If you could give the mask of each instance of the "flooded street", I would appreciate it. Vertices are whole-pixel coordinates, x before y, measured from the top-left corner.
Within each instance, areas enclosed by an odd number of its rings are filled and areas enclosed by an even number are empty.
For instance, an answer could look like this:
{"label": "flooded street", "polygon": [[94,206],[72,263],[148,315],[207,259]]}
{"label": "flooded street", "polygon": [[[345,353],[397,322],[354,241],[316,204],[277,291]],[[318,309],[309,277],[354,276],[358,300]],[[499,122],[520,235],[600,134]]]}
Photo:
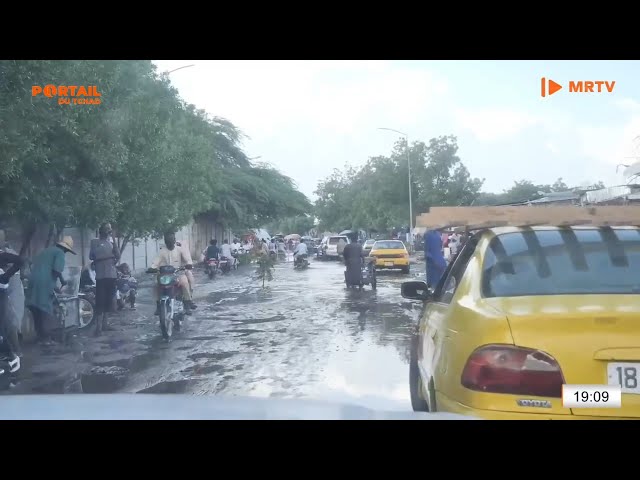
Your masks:
{"label": "flooded street", "polygon": [[[391,410],[410,410],[408,378],[409,337],[422,305],[400,298],[400,283],[412,277],[395,272],[379,272],[377,291],[366,286],[362,292],[346,289],[343,280],[344,264],[312,260],[309,269],[294,271],[290,261],[277,264],[272,281],[263,289],[252,265],[209,281],[199,269],[195,274],[197,285],[193,296],[199,307],[168,344],[161,339],[150,295],[150,279],[143,279],[147,287],[140,289],[138,308],[113,319],[116,332],[109,332],[96,339],[85,333],[78,336],[72,349],[60,347],[34,352],[30,375],[14,389],[15,393],[111,392],[130,393],[179,393],[201,395],[232,395],[310,399],[351,403],[372,408]],[[43,382],[66,368],[70,374],[48,383]],[[412,275],[423,269],[423,265],[414,265]]]}

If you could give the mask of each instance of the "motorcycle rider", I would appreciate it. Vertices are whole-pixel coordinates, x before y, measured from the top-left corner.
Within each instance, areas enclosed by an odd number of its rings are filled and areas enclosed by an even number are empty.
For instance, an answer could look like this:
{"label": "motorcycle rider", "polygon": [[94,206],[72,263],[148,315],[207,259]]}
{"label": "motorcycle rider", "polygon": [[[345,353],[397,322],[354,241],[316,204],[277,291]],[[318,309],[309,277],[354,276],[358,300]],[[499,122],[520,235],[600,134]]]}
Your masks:
{"label": "motorcycle rider", "polygon": [[230,266],[233,267],[235,264],[236,259],[232,256],[231,246],[228,241],[227,239],[223,239],[223,244],[221,248],[221,256],[228,261]]}
{"label": "motorcycle rider", "polygon": [[[155,274],[160,266],[172,266],[176,269],[182,267],[188,270],[193,269],[193,263],[190,253],[186,248],[176,245],[175,233],[165,233],[164,238],[165,248],[161,250],[156,258],[152,263],[151,268],[146,272]],[[181,288],[183,296],[183,301],[186,315],[191,315],[191,310],[197,308],[192,299],[189,281],[183,271],[178,275],[178,284]],[[154,315],[160,315],[160,293],[159,286],[155,282],[153,291],[157,306]]]}
{"label": "motorcycle rider", "polygon": [[[135,295],[135,290],[137,286],[137,281],[132,276],[131,269],[127,263],[122,263],[116,267],[119,276],[117,284],[116,298],[119,303],[122,298],[121,290],[122,286],[121,282],[126,282],[129,284],[129,288],[127,296],[131,295]],[[131,304],[131,309],[135,309],[135,303]],[[122,308],[119,304],[118,309]],[[133,297],[133,301],[135,302],[135,297]]]}
{"label": "motorcycle rider", "polygon": [[259,243],[258,248],[258,255],[269,255],[269,250],[267,244],[267,240],[263,238]]}
{"label": "motorcycle rider", "polygon": [[294,267],[299,258],[304,259],[308,254],[308,249],[304,239],[301,239],[299,244],[296,247],[293,253],[294,259]]}
{"label": "motorcycle rider", "polygon": [[362,278],[362,271],[363,259],[366,255],[363,250],[361,244],[359,243],[357,234],[352,234],[350,237],[351,242],[345,246],[343,253],[344,261],[346,266],[345,277],[349,285],[356,285],[361,284]]}
{"label": "motorcycle rider", "polygon": [[232,252],[236,250],[239,255],[242,248],[242,246],[240,242],[237,238],[234,238],[234,240],[231,246]]}
{"label": "motorcycle rider", "polygon": [[211,239],[210,244],[207,248],[205,254],[205,262],[211,259],[214,259],[219,260],[220,250],[217,245],[217,239]]}
{"label": "motorcycle rider", "polygon": [[278,249],[277,242],[275,238],[273,238],[269,243],[269,250],[270,254],[277,255]]}

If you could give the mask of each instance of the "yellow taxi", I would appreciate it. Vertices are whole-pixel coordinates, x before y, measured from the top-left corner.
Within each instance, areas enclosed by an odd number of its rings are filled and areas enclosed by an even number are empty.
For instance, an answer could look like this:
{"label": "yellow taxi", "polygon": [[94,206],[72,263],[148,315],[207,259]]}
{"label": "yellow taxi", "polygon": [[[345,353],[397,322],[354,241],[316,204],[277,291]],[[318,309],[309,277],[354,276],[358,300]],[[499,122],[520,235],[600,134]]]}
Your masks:
{"label": "yellow taxi", "polygon": [[370,257],[374,257],[376,269],[400,269],[407,274],[410,272],[410,265],[409,254],[403,242],[399,240],[377,240],[373,245],[369,254]]}
{"label": "yellow taxi", "polygon": [[[433,291],[423,281],[403,282],[401,296],[426,302],[412,344],[409,376],[412,406],[415,411],[438,411],[469,415],[486,419],[587,419],[640,418],[640,228],[634,227],[503,227],[481,230],[469,239]],[[622,392],[621,408],[567,408],[563,406],[563,384],[621,386]]]}

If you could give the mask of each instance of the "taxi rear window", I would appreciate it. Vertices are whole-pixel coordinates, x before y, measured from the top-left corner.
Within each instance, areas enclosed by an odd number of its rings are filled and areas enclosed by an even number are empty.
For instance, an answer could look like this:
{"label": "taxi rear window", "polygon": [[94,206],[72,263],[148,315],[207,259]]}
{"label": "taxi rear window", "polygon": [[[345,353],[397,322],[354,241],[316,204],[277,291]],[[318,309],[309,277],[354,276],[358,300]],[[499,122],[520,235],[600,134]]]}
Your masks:
{"label": "taxi rear window", "polygon": [[607,228],[581,229],[566,228],[559,230],[525,230],[521,232],[498,235],[490,241],[485,257],[482,275],[482,292],[485,297],[503,297],[549,295],[608,294],[640,294],[640,230]]}
{"label": "taxi rear window", "polygon": [[377,241],[374,246],[375,246],[376,251],[378,249],[404,249],[405,247],[403,243],[399,241]]}

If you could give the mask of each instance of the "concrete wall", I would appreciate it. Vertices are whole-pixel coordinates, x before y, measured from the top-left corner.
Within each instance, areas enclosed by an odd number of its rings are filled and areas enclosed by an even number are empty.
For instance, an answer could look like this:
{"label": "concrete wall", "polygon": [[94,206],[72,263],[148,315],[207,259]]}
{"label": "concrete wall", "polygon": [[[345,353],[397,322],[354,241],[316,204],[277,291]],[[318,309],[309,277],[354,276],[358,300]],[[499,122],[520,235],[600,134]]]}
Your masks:
{"label": "concrete wall", "polygon": [[[217,238],[220,243],[225,239],[232,240],[232,231],[223,228],[221,224],[209,221],[193,222],[176,232],[176,239],[189,248],[194,261],[198,261],[201,253],[207,246],[211,238]],[[145,238],[129,241],[122,253],[121,263],[126,263],[135,271],[141,271],[148,268],[164,243],[162,239]],[[74,244],[74,249],[77,255],[66,255],[66,268],[82,268],[90,263],[89,255],[91,240],[97,237],[97,230],[83,229],[72,227],[63,229],[61,236],[71,236]],[[46,246],[49,230],[48,226],[39,226],[35,232],[25,253],[28,258],[32,258]],[[16,229],[6,229],[6,239],[14,250],[19,250],[22,244],[20,231]],[[51,244],[56,240],[52,239]]]}

